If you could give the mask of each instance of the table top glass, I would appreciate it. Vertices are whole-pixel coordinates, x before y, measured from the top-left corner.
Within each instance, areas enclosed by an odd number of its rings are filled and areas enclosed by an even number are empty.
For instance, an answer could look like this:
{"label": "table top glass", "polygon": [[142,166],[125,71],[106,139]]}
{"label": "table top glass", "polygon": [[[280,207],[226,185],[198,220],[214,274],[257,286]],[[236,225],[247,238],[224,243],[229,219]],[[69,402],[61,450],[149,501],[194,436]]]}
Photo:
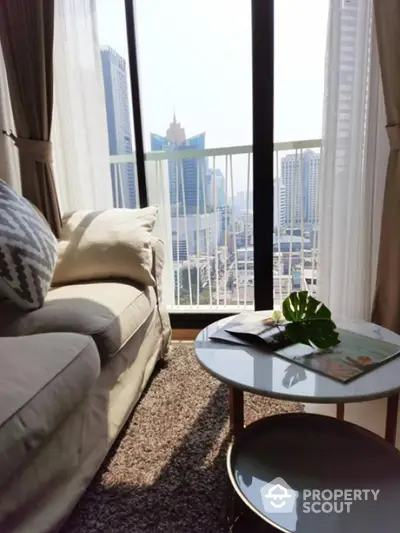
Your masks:
{"label": "table top glass", "polygon": [[[349,383],[344,384],[323,376],[294,363],[290,363],[276,355],[267,353],[254,346],[235,345],[211,340],[209,336],[231,320],[227,318],[210,325],[199,333],[195,342],[195,351],[200,364],[218,379],[238,388],[271,397],[313,403],[338,403],[364,401],[389,396],[400,390],[400,356],[399,356]],[[337,327],[389,342],[400,346],[400,336],[375,324],[362,321],[345,320],[347,321],[336,321]],[[266,317],[267,312],[258,312]]]}

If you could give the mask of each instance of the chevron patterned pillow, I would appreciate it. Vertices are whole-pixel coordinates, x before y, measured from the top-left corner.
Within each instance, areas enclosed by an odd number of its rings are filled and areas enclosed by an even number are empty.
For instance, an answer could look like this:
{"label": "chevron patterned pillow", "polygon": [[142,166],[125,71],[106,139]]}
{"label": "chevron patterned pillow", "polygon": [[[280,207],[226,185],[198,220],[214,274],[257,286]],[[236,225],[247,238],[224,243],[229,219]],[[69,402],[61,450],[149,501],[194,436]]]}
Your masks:
{"label": "chevron patterned pillow", "polygon": [[50,228],[27,200],[17,194],[8,184],[0,179],[0,297],[4,297],[11,301],[23,310],[33,310],[42,306],[47,293],[50,286],[57,257],[57,241]]}

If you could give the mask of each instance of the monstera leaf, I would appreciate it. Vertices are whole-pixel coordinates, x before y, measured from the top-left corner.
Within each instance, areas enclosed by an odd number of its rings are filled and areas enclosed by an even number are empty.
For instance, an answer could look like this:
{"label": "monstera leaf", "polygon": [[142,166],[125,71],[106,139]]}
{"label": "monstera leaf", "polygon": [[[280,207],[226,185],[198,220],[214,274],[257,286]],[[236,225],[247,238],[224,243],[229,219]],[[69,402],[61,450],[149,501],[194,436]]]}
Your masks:
{"label": "monstera leaf", "polygon": [[291,293],[284,301],[282,307],[282,311],[285,318],[288,322],[285,331],[286,335],[294,341],[316,347],[322,349],[327,349],[336,345],[340,342],[335,323],[331,320],[331,312],[325,305],[314,298],[306,291]]}

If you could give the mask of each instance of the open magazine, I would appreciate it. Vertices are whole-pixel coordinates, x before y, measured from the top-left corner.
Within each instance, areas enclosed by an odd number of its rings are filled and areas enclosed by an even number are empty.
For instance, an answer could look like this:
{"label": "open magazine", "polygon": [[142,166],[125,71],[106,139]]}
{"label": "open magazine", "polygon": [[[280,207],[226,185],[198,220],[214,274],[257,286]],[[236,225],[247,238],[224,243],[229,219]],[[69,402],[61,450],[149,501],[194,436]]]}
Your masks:
{"label": "open magazine", "polygon": [[342,329],[338,329],[340,344],[328,350],[320,350],[304,344],[295,343],[285,336],[285,324],[280,325],[272,324],[265,318],[251,314],[243,316],[240,315],[210,337],[215,340],[250,345],[256,345],[268,352],[272,352],[287,360],[343,383],[348,382],[370,371],[400,354],[400,346],[384,341]]}

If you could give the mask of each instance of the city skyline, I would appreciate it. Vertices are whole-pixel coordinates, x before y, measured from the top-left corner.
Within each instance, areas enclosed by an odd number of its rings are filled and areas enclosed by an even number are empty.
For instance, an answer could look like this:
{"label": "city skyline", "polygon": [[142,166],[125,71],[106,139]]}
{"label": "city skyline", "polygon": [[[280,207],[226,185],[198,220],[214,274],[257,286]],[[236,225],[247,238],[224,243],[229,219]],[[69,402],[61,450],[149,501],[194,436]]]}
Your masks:
{"label": "city skyline", "polygon": [[[254,282],[253,261],[247,256],[253,245],[251,126],[251,53],[250,2],[229,2],[232,13],[226,34],[217,42],[215,33],[220,28],[214,19],[210,24],[206,19],[210,6],[189,6],[182,0],[171,0],[167,5],[159,0],[152,0],[148,4],[138,1],[136,11],[138,30],[139,70],[145,151],[169,152],[199,150],[198,156],[165,159],[165,191],[169,198],[171,265],[178,303],[191,304],[195,295],[205,304],[228,298],[228,304],[240,301],[252,303]],[[275,139],[290,141],[321,138],[326,24],[323,14],[327,15],[328,0],[302,0],[301,4],[292,0],[281,0],[277,5],[275,108]],[[319,258],[314,237],[317,231],[317,197],[320,156],[319,150],[308,149],[306,142],[298,149],[291,143],[281,148],[274,158],[274,281],[274,296],[281,297],[292,290],[304,287],[304,269],[313,269]],[[302,27],[304,37],[296,51],[281,38],[295,27]],[[234,146],[242,149],[213,151],[217,156],[205,157],[204,149]],[[189,33],[190,21],[197,16],[197,28]],[[178,14],[185,24],[170,25]],[[219,284],[228,290],[223,297],[219,291]],[[315,33],[305,35],[306,23]],[[220,0],[224,7],[228,7],[228,0]],[[215,70],[217,62],[222,67],[219,73]],[[168,51],[163,59],[160,49]],[[313,141],[308,146],[317,147],[318,143]],[[299,15],[293,23],[293,13]],[[165,31],[174,26],[174,32]]]}
{"label": "city skyline", "polygon": [[[139,59],[139,69],[145,151],[151,151],[150,132],[163,132],[175,110],[181,122],[185,124],[187,136],[192,137],[198,132],[207,131],[207,148],[248,145],[252,144],[251,93],[251,25],[250,0],[205,0],[200,3],[181,0],[137,0],[136,7]],[[322,114],[324,89],[325,53],[329,0],[277,0],[275,7],[275,138],[277,142],[320,138],[322,130]],[[125,15],[123,1],[97,0],[100,42],[109,44],[124,57],[128,58],[125,28]],[[234,163],[235,190],[246,190],[246,160],[238,158]],[[221,25],[228,12],[228,23]]]}
{"label": "city skyline", "polygon": [[[223,15],[229,12],[229,21],[218,41],[215,34],[220,29],[218,17],[206,20],[212,8],[209,0],[189,6],[182,0],[141,2],[137,1],[139,72],[141,88],[145,151],[155,150],[166,152],[148,159],[162,162],[170,221],[167,238],[171,252],[171,267],[175,281],[174,301],[178,304],[209,303],[241,305],[253,303],[254,265],[248,255],[253,245],[253,218],[251,210],[252,181],[250,44],[249,3],[222,0],[216,8]],[[337,92],[324,96],[333,100],[323,120],[334,127],[329,133],[338,137],[337,150],[330,156],[329,164],[334,167],[335,183],[348,176],[349,154],[346,140],[351,132],[355,62],[355,45],[359,19],[358,0],[331,1],[325,0],[277,0],[275,16],[275,141],[289,141],[276,145],[273,175],[265,179],[274,179],[274,200],[273,281],[275,301],[281,301],[290,291],[308,288],[315,292],[319,261],[318,232],[318,180],[321,169],[321,148],[328,4],[332,19],[341,21],[339,38],[329,46],[331,62],[326,81],[328,89],[337,80]],[[167,152],[189,148],[191,138],[199,153],[188,158],[189,167],[176,166],[176,155],[168,159]],[[195,177],[194,167],[203,162],[200,177]],[[190,23],[196,17],[196,28]]]}

